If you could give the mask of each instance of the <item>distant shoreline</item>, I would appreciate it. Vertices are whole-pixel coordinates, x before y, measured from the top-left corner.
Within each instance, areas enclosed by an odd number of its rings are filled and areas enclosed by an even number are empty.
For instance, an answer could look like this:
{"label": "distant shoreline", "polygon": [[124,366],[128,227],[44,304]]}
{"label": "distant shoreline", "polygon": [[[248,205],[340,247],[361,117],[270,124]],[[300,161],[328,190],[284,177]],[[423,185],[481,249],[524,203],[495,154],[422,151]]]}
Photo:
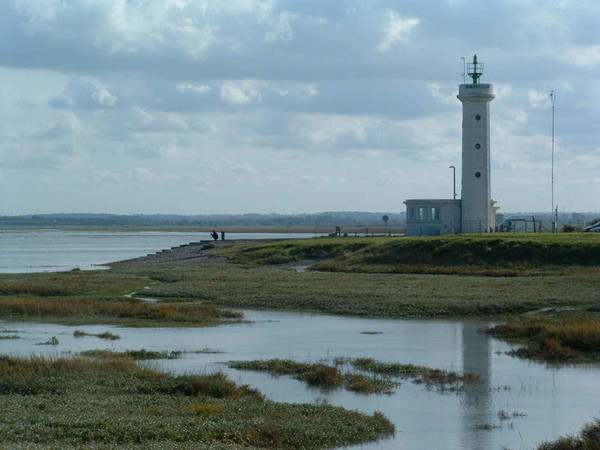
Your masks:
{"label": "distant shoreline", "polygon": [[[209,232],[213,230],[218,232],[233,233],[270,233],[325,234],[333,233],[337,230],[335,226],[290,226],[288,227],[276,226],[184,226],[176,225],[178,226],[133,226],[129,227],[115,226],[44,226],[29,227],[27,226],[13,227],[0,227],[0,230],[52,230],[75,231],[112,231],[116,232],[131,231],[160,231],[183,232]],[[374,225],[372,226],[341,226],[342,233],[355,234],[383,234],[387,233],[396,234],[404,233],[405,228],[398,226],[391,226],[386,228],[382,225]]]}

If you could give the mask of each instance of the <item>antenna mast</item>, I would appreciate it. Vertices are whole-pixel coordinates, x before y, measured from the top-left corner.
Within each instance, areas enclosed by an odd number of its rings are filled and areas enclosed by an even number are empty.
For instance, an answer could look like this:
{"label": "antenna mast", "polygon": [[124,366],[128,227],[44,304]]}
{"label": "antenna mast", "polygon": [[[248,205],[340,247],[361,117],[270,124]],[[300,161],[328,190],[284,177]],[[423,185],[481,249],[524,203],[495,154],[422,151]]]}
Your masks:
{"label": "antenna mast", "polygon": [[556,208],[554,202],[554,164],[555,142],[554,132],[555,130],[555,103],[556,95],[552,89],[550,95],[550,99],[552,106],[552,121],[551,136],[552,134],[551,143],[551,182],[552,218],[552,232],[556,233],[558,228],[557,219],[557,215]]}

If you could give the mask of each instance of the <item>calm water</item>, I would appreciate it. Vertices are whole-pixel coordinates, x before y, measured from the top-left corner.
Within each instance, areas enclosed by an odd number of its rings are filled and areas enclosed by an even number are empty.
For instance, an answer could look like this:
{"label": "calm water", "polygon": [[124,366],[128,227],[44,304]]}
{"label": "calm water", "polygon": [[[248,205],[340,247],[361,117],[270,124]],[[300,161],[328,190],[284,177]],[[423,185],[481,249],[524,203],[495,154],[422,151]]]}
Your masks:
{"label": "calm water", "polygon": [[[289,402],[308,402],[325,398],[337,405],[366,412],[381,411],[395,423],[397,432],[394,438],[362,446],[366,449],[532,449],[543,440],[575,432],[585,423],[600,415],[599,364],[554,368],[509,357],[502,353],[510,346],[476,332],[488,322],[461,320],[384,320],[351,318],[303,313],[246,311],[246,316],[254,323],[195,329],[140,329],[93,326],[74,327],[46,324],[0,322],[0,327],[16,329],[22,340],[0,340],[0,353],[17,355],[38,354],[58,355],[62,352],[101,348],[119,350],[149,348],[160,350],[193,350],[208,348],[225,352],[221,354],[185,354],[181,360],[159,361],[160,366],[174,373],[224,371],[237,381],[257,387],[273,400]],[[341,356],[374,358],[477,373],[482,377],[482,384],[470,386],[462,393],[442,394],[407,381],[392,395],[362,395],[341,390],[326,393],[287,377],[273,377],[267,374],[229,369],[220,363],[230,360],[266,358],[288,358],[311,361]],[[121,336],[121,340],[110,343],[94,337],[74,339],[73,332],[77,328],[92,332],[111,330]],[[499,410],[527,415],[502,421],[498,418]],[[58,346],[35,346],[55,335],[61,340]],[[500,427],[489,430],[477,428],[484,423]],[[380,335],[364,335],[361,331],[380,331]]]}
{"label": "calm water", "polygon": [[[145,232],[133,231],[71,231],[40,229],[38,230],[0,230],[0,273],[63,271],[78,267],[84,270],[106,268],[95,265],[142,256],[179,245],[210,239],[209,232],[174,232],[152,231]],[[227,233],[226,239],[261,239],[284,238],[302,238],[313,237],[313,234],[271,233]]]}

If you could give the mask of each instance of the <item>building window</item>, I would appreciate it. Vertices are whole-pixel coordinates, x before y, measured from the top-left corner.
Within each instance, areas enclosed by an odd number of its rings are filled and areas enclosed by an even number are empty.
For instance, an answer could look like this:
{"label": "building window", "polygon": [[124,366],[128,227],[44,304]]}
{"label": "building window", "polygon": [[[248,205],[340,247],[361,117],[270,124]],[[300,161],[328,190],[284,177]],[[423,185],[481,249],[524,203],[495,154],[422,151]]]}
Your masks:
{"label": "building window", "polygon": [[482,146],[478,143],[476,143],[475,146],[476,149],[480,149],[481,147]]}
{"label": "building window", "polygon": [[475,118],[477,121],[481,120],[481,116],[480,115],[476,115]]}
{"label": "building window", "polygon": [[431,212],[431,221],[439,221],[440,219],[440,207],[431,207],[430,214]]}
{"label": "building window", "polygon": [[414,206],[410,206],[408,209],[408,219],[411,221],[415,221],[416,219],[416,207]]}
{"label": "building window", "polygon": [[480,172],[476,172],[475,175],[476,178],[480,178],[481,177],[481,173]]}
{"label": "building window", "polygon": [[418,220],[421,221],[425,221],[426,219],[426,208],[424,207],[419,207],[418,210]]}

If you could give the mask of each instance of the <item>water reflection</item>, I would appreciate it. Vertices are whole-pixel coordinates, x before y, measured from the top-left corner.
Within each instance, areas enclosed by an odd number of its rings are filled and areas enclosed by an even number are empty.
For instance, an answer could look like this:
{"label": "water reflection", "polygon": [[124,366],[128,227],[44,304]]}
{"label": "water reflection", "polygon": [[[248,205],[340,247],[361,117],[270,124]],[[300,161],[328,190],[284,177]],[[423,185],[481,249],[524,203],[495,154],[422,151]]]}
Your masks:
{"label": "water reflection", "polygon": [[480,383],[467,383],[461,400],[462,417],[461,426],[462,430],[461,437],[462,448],[476,450],[491,449],[491,437],[489,431],[477,427],[481,425],[493,423],[492,413],[491,384],[491,339],[483,339],[479,330],[482,325],[471,322],[466,322],[459,325],[462,329],[462,341],[463,371],[479,375]]}

